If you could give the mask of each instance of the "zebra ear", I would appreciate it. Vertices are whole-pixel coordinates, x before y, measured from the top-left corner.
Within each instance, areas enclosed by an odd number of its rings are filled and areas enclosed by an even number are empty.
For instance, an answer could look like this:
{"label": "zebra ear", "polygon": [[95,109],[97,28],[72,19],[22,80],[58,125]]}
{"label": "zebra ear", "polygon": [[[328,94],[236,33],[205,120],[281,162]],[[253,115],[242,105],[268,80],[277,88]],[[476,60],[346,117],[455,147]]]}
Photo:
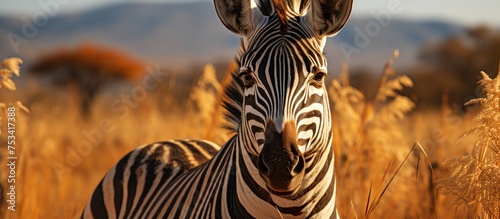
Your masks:
{"label": "zebra ear", "polygon": [[262,18],[260,11],[255,7],[255,3],[251,0],[214,0],[215,9],[219,18],[226,28],[235,33],[241,35],[247,35],[252,29],[254,25],[261,16]]}
{"label": "zebra ear", "polygon": [[335,35],[338,32],[344,27],[351,13],[353,0],[312,0],[308,14],[309,19],[315,31],[318,35],[322,37]]}

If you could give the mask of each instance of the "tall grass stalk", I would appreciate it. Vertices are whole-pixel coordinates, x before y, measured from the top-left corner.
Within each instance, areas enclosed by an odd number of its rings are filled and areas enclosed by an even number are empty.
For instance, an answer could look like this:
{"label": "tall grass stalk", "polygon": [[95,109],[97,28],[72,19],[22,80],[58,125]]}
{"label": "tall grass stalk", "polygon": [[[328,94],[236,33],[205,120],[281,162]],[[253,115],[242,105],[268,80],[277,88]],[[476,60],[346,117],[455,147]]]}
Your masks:
{"label": "tall grass stalk", "polygon": [[482,86],[484,97],[473,99],[467,102],[466,105],[479,104],[482,108],[474,118],[475,126],[463,134],[462,138],[475,133],[478,137],[471,153],[463,156],[453,158],[446,160],[445,164],[451,172],[449,176],[439,181],[443,193],[454,198],[454,203],[459,209],[463,208],[468,218],[500,218],[500,66],[499,71],[495,79],[490,78],[485,72],[481,72],[482,78],[478,83]]}
{"label": "tall grass stalk", "polygon": [[[344,209],[341,213],[342,218],[372,217],[376,218],[387,217],[432,217],[435,213],[427,209],[433,209],[434,192],[430,191],[427,185],[419,184],[422,178],[431,181],[428,167],[418,172],[418,162],[419,158],[413,147],[408,154],[408,148],[401,145],[410,145],[416,140],[407,135],[411,130],[406,125],[407,115],[416,105],[407,97],[400,94],[403,89],[414,86],[412,80],[407,76],[397,74],[393,66],[394,62],[399,56],[397,49],[393,55],[384,66],[379,85],[374,95],[364,94],[349,84],[348,69],[346,65],[343,66],[340,78],[332,81],[329,90],[332,103],[332,111],[334,122],[334,145],[336,152],[336,163],[340,192],[336,198],[340,208]],[[407,201],[398,203],[393,201],[408,196],[415,197]],[[392,163],[402,163],[398,168]],[[413,194],[416,190],[424,192],[417,192],[417,197]],[[418,173],[419,182],[414,179]],[[411,165],[402,166],[405,162]]]}

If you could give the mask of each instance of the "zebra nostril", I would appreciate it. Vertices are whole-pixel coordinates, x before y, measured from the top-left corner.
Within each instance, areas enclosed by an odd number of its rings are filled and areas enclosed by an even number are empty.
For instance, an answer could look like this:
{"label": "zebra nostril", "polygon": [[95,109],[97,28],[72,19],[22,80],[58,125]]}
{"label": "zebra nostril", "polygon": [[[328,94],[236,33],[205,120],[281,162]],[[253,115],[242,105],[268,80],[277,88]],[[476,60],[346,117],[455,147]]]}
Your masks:
{"label": "zebra nostril", "polygon": [[294,156],[294,159],[295,157],[297,161],[296,162],[292,168],[293,174],[299,174],[304,170],[305,164],[305,160],[303,156]]}
{"label": "zebra nostril", "polygon": [[294,159],[299,159],[296,157],[302,157],[302,153],[298,147],[296,142],[292,141],[289,142],[291,142],[290,145],[290,151],[293,156],[294,156]]}
{"label": "zebra nostril", "polygon": [[263,157],[261,154],[258,159],[258,168],[260,173],[266,176],[269,176],[270,174],[270,170],[269,168],[265,163],[263,159]]}

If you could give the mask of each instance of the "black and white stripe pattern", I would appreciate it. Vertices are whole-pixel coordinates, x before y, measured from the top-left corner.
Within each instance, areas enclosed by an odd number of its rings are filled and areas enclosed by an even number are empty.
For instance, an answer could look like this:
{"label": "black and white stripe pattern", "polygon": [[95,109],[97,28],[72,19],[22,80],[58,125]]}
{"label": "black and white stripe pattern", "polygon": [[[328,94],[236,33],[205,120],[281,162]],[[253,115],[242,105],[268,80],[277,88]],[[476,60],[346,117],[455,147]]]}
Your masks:
{"label": "black and white stripe pattern", "polygon": [[[83,213],[82,218],[336,218],[334,161],[329,103],[323,79],[326,74],[326,60],[322,52],[325,39],[311,22],[319,19],[315,15],[306,16],[307,8],[315,8],[315,2],[292,0],[262,0],[258,2],[259,9],[244,1],[227,2],[222,0],[215,0],[216,9],[222,21],[230,30],[243,36],[239,58],[240,72],[236,72],[232,85],[227,89],[225,106],[228,111],[228,117],[236,134],[222,147],[210,142],[193,140],[159,142],[140,147],[123,157],[106,175],[97,187]],[[332,1],[337,9],[318,12],[324,17],[329,11],[346,21],[352,5],[352,1]],[[335,24],[335,28],[322,23],[322,31],[339,30],[343,24]],[[233,8],[227,8],[227,4],[232,4]]]}

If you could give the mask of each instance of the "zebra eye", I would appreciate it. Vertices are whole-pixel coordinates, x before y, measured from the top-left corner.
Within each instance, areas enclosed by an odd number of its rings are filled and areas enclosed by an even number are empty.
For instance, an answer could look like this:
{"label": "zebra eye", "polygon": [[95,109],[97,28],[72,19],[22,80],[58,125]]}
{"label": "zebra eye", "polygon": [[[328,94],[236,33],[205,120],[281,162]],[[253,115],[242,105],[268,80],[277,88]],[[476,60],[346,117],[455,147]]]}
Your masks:
{"label": "zebra eye", "polygon": [[316,72],[312,78],[312,81],[316,83],[321,84],[323,81],[326,75],[326,73],[322,72],[317,72],[317,74]]}
{"label": "zebra eye", "polygon": [[247,71],[239,73],[239,76],[243,82],[246,89],[247,88],[253,86],[255,83],[255,79],[252,73],[253,72]]}

